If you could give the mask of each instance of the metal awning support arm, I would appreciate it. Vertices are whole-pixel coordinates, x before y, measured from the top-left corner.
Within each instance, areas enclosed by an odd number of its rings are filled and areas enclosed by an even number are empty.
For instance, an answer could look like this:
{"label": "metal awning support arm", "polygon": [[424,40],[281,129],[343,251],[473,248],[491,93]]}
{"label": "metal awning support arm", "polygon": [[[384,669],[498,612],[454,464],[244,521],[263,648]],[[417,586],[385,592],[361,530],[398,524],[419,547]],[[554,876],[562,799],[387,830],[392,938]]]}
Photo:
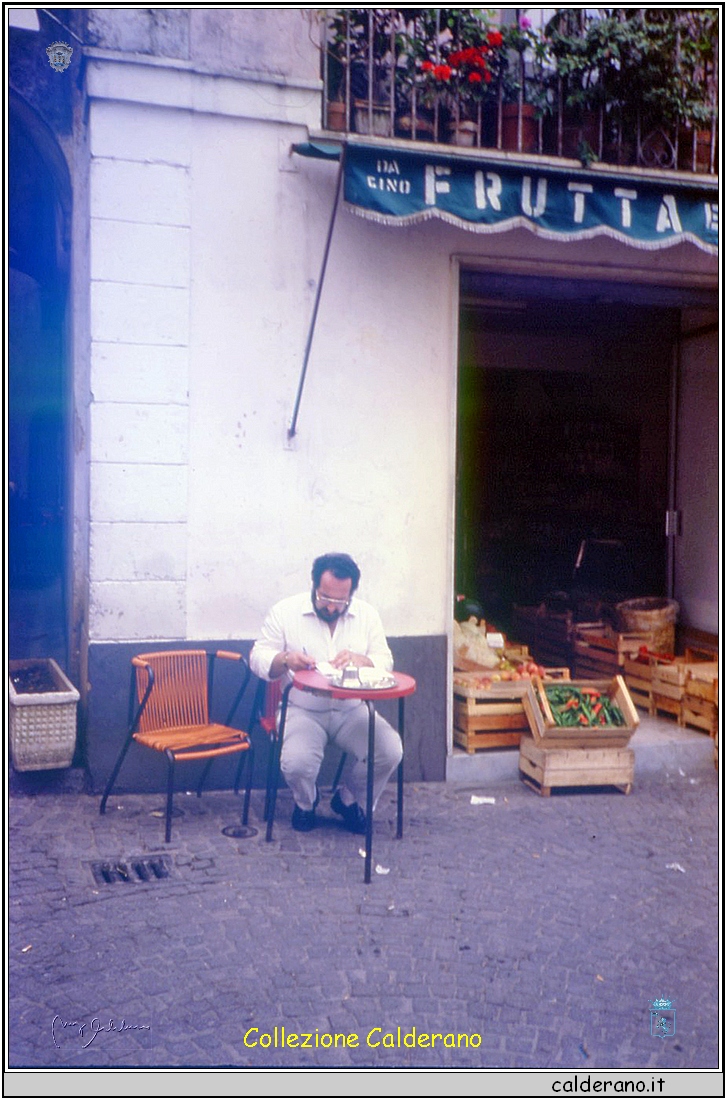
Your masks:
{"label": "metal awning support arm", "polygon": [[295,436],[297,429],[297,423],[313,338],[330,249],[336,217],[338,209],[344,168],[345,152],[341,150],[335,193],[328,231],[315,298],[305,349],[300,377],[292,416],[287,435],[289,440]]}

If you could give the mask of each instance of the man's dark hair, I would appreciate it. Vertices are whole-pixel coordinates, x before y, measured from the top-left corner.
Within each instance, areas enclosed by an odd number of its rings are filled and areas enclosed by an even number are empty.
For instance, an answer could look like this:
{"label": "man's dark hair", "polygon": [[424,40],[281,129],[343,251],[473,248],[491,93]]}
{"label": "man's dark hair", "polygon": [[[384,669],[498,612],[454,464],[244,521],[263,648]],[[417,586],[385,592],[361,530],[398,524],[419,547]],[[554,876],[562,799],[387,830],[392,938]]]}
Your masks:
{"label": "man's dark hair", "polygon": [[312,569],[312,577],[314,588],[318,588],[324,572],[330,572],[339,580],[351,579],[351,595],[357,589],[360,579],[360,569],[350,555],[343,553],[327,553],[315,559]]}

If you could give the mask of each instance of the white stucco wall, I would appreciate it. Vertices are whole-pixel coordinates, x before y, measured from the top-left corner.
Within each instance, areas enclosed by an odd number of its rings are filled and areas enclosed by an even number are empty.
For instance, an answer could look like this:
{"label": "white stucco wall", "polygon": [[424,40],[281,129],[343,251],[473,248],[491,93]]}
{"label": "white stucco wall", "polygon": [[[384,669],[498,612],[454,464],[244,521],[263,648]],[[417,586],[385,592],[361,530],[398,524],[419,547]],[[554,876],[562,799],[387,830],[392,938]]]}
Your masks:
{"label": "white stucco wall", "polygon": [[97,56],[89,61],[91,172],[91,489],[90,640],[241,638],[253,636],[272,601],[308,585],[311,559],[327,549],[348,550],[363,569],[361,594],[379,607],[390,636],[447,633],[451,621],[458,261],[514,270],[674,281],[704,278],[704,261],[690,245],[648,255],[607,240],[565,245],[536,239],[525,230],[479,237],[436,222],[395,231],[339,211],[295,441],[286,442],[334,192],[336,165],[289,156],[289,146],[319,126],[319,100],[313,81],[212,77],[181,61]]}

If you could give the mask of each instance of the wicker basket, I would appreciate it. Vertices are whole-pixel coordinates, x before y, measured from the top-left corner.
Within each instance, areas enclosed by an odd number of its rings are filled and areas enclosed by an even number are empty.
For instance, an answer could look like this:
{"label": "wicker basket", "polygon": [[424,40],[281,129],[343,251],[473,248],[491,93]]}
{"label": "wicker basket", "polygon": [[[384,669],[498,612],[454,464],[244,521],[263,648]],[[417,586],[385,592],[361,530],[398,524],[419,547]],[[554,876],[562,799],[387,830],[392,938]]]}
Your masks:
{"label": "wicker basket", "polygon": [[[53,659],[44,658],[9,662],[9,724],[11,757],[14,768],[18,771],[40,770],[66,768],[72,764],[76,741],[76,714],[79,694]],[[55,690],[41,693],[18,693],[12,681],[12,673],[29,668],[43,668],[54,682]]]}
{"label": "wicker basket", "polygon": [[626,631],[649,633],[651,637],[650,645],[653,650],[663,653],[674,653],[675,627],[679,611],[679,604],[672,599],[653,597],[647,597],[624,601],[616,605]]}

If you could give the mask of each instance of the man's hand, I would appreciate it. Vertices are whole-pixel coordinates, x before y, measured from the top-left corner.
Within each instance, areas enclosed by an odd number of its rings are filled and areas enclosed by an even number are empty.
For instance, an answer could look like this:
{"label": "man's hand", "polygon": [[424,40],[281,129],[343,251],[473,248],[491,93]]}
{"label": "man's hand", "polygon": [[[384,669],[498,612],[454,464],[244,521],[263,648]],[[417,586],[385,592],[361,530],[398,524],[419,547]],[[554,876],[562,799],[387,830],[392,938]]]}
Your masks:
{"label": "man's hand", "polygon": [[316,667],[316,662],[315,658],[303,652],[292,650],[286,650],[276,655],[270,667],[269,673],[270,679],[276,679],[288,670],[294,672],[299,670],[312,669]]}
{"label": "man's hand", "polygon": [[347,665],[353,665],[357,667],[374,667],[372,661],[365,655],[355,653],[348,650],[341,650],[330,663],[334,668],[342,668]]}

